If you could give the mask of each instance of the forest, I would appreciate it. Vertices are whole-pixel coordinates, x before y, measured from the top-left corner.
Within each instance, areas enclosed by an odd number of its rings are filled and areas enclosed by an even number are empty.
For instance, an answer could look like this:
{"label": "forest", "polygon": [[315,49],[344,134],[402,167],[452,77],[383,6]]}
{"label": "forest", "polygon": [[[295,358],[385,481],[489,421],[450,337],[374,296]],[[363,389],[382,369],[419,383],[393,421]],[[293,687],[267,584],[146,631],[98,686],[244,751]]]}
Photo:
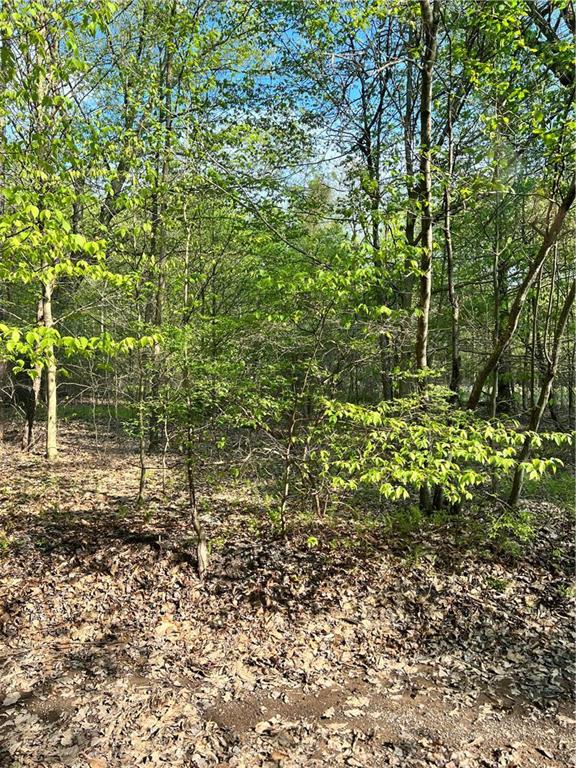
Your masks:
{"label": "forest", "polygon": [[574,765],[574,433],[576,406],[576,205],[576,7],[573,0],[1,0],[0,22],[0,768],[114,768],[124,766],[311,768],[315,766],[489,768]]}

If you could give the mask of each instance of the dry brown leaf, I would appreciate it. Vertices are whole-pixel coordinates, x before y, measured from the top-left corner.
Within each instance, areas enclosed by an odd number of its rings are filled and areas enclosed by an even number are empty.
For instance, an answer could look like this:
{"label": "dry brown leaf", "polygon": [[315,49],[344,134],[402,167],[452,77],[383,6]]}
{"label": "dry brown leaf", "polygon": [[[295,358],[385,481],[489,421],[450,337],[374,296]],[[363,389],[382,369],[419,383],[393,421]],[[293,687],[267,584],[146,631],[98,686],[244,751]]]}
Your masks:
{"label": "dry brown leaf", "polygon": [[89,768],[108,768],[108,763],[106,759],[102,757],[88,757],[87,760]]}

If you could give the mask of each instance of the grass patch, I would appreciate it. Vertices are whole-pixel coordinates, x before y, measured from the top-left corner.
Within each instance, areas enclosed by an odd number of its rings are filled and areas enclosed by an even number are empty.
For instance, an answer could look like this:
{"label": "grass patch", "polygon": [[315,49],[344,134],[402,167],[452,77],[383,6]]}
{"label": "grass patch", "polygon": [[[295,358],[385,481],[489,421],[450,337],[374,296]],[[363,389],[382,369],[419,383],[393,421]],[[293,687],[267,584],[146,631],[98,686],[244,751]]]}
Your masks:
{"label": "grass patch", "polygon": [[120,405],[117,407],[105,404],[68,403],[60,405],[58,412],[61,419],[68,421],[80,421],[93,423],[94,419],[100,423],[112,421],[118,423],[123,423],[135,419],[135,411],[133,407],[129,405]]}
{"label": "grass patch", "polygon": [[526,480],[524,488],[524,495],[526,498],[546,500],[554,503],[572,512],[576,511],[576,500],[575,495],[576,489],[574,476],[570,469],[566,468],[559,471],[554,475],[546,475],[539,480]]}

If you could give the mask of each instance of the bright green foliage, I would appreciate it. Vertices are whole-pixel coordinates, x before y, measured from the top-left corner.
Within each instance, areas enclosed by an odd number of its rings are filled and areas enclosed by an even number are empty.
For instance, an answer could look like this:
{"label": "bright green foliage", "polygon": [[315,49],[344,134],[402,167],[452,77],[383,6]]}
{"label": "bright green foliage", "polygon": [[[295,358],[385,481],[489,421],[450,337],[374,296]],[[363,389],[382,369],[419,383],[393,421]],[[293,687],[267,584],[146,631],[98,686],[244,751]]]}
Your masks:
{"label": "bright green foliage", "polygon": [[[103,0],[80,10],[75,3],[6,3],[0,15],[0,27],[3,37],[3,77],[5,86],[0,96],[0,117],[7,126],[1,136],[6,169],[1,179],[2,207],[0,214],[0,282],[10,294],[18,296],[19,324],[10,322],[14,314],[0,324],[0,359],[12,361],[16,371],[24,368],[36,375],[62,353],[68,356],[98,351],[109,355],[132,350],[136,344],[150,344],[150,339],[125,338],[117,343],[107,331],[90,336],[69,334],[60,330],[58,317],[51,318],[54,324],[47,328],[42,317],[37,321],[37,305],[43,295],[85,284],[103,283],[128,292],[134,284],[134,276],[113,270],[107,240],[78,232],[77,211],[95,206],[97,199],[87,186],[99,173],[90,160],[90,141],[96,126],[84,124],[69,90],[69,79],[83,75],[91,67],[82,48],[107,26],[116,8],[115,3]],[[17,130],[20,124],[29,124],[28,133]]]}
{"label": "bright green foliage", "polygon": [[[339,402],[326,402],[325,407],[326,420],[334,430],[326,442],[330,441],[330,449],[319,452],[325,469],[335,488],[354,490],[362,486],[373,488],[386,499],[407,499],[425,484],[442,488],[446,500],[451,503],[472,499],[474,488],[489,481],[494,474],[502,480],[516,467],[515,456],[526,435],[515,426],[482,420],[469,411],[454,409],[450,392],[440,387],[430,387],[425,397],[416,395],[389,403],[383,402],[374,408]],[[531,479],[540,478],[547,471],[555,472],[562,463],[557,459],[533,458],[524,465]],[[560,443],[570,441],[570,435],[547,435]],[[543,436],[533,435],[534,445],[541,445]]]}

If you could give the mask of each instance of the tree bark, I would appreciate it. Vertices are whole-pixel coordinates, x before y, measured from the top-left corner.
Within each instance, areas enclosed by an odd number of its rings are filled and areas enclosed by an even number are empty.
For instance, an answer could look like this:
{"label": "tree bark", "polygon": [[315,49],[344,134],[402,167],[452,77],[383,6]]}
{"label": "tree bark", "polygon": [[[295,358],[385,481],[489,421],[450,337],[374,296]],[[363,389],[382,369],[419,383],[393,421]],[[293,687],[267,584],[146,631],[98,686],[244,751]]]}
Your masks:
{"label": "tree bark", "polygon": [[[415,178],[414,159],[414,73],[415,63],[412,57],[412,51],[414,44],[414,31],[410,29],[408,43],[408,59],[406,65],[406,75],[405,92],[406,104],[403,122],[404,158],[405,162],[407,194],[407,204],[404,231],[406,246],[410,249],[414,247],[416,242],[416,236],[415,232],[417,219],[416,209],[418,194],[418,186]],[[405,260],[405,275],[402,279],[399,301],[401,309],[409,313],[412,306],[415,279],[411,265],[412,252]],[[411,390],[411,383],[408,378],[402,377],[399,384],[399,391],[401,396],[407,396]],[[401,350],[401,368],[409,369],[411,354],[409,350]]]}
{"label": "tree bark", "polygon": [[[25,414],[26,420],[22,437],[22,449],[27,451],[31,450],[33,443],[33,436],[37,404],[40,394],[42,375],[42,368],[41,364],[37,364],[35,370],[34,375],[29,375],[30,380],[29,389],[26,397],[25,406]],[[37,314],[37,321],[38,325],[43,325],[43,302],[41,298],[38,303]]]}
{"label": "tree bark", "polygon": [[428,342],[432,279],[433,232],[432,227],[432,183],[431,166],[432,120],[431,116],[432,102],[433,71],[437,50],[437,32],[439,16],[439,4],[437,0],[431,5],[430,0],[420,0],[424,48],[422,60],[420,129],[420,173],[421,181],[420,194],[421,216],[421,245],[419,311],[416,345],[416,369],[423,372],[428,366]]}
{"label": "tree bark", "polygon": [[209,561],[208,543],[205,531],[200,518],[197,502],[194,472],[193,437],[191,406],[188,402],[187,427],[186,452],[186,466],[191,516],[192,523],[196,537],[197,571],[199,579],[203,580],[207,572]]}
{"label": "tree bark", "polygon": [[[156,259],[156,290],[154,299],[153,322],[157,329],[162,325],[165,288],[166,231],[165,218],[165,198],[169,167],[169,155],[171,143],[173,70],[172,63],[172,39],[165,44],[164,60],[160,62],[159,93],[159,125],[164,134],[163,145],[156,158],[156,187],[153,200],[152,228],[152,252]],[[162,376],[160,368],[162,363],[160,343],[156,342],[153,348],[153,359],[154,371],[150,391],[152,402],[150,412],[149,437],[149,450],[154,451],[159,450],[161,439],[161,428],[163,421],[159,402]],[[173,4],[171,13],[172,19],[176,10]]]}
{"label": "tree bark", "polygon": [[[439,4],[437,0],[431,5],[430,0],[420,0],[424,49],[422,59],[420,125],[420,140],[419,163],[420,177],[419,198],[421,213],[421,245],[419,307],[416,343],[415,369],[423,373],[428,367],[428,346],[429,320],[431,300],[433,240],[432,219],[432,185],[431,162],[432,134],[432,101],[433,71],[437,50],[437,32],[439,17]],[[433,497],[428,484],[424,483],[420,489],[420,509],[428,514],[433,508]],[[426,387],[426,381],[422,378],[418,383],[423,392]]]}
{"label": "tree bark", "polygon": [[[47,411],[46,434],[46,459],[51,460],[57,459],[57,387],[56,374],[57,368],[54,348],[51,344],[46,350],[46,395]],[[42,308],[44,326],[48,329],[53,328],[52,303],[53,282],[47,282],[43,285]]]}
{"label": "tree bark", "polygon": [[572,349],[572,353],[570,356],[569,361],[568,392],[568,416],[570,425],[574,425],[575,415],[575,393],[576,385],[575,387],[576,369],[576,344],[573,344]]}
{"label": "tree bark", "polygon": [[[449,386],[454,395],[454,401],[458,403],[460,399],[461,377],[460,332],[459,322],[460,314],[459,300],[455,289],[454,278],[454,267],[452,233],[451,202],[451,188],[454,165],[452,98],[451,90],[449,90],[447,98],[447,138],[448,142],[447,175],[444,191],[444,242],[447,270],[448,294],[451,310],[451,370]],[[450,43],[450,88],[452,77],[452,52]]]}

